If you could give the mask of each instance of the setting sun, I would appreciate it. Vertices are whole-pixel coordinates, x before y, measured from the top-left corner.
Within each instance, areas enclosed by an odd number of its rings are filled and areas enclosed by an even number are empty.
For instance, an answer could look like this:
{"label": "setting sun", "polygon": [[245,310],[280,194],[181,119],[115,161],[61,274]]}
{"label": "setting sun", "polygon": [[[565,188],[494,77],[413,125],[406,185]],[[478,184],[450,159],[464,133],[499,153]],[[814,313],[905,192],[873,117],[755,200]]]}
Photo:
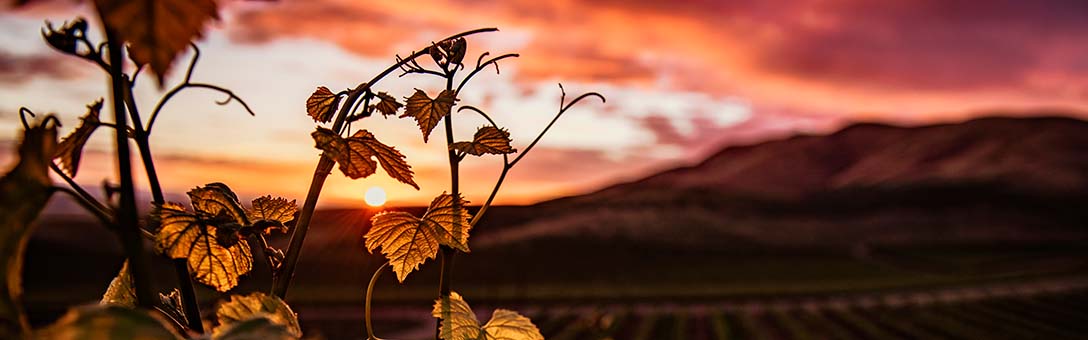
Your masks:
{"label": "setting sun", "polygon": [[370,187],[365,194],[365,202],[370,206],[376,207],[381,206],[385,203],[387,198],[386,193],[382,188],[378,187]]}

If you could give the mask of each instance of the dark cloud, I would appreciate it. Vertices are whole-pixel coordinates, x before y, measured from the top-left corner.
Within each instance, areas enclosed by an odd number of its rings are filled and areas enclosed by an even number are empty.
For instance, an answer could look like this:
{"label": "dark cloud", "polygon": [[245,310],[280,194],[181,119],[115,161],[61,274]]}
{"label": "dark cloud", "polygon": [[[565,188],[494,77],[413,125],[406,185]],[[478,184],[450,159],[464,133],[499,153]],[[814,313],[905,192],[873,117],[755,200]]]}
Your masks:
{"label": "dark cloud", "polygon": [[[1083,43],[1083,37],[1088,31],[1088,2],[1080,1],[933,1],[839,1],[827,6],[815,7],[792,20],[784,20],[778,27],[782,33],[779,38],[762,41],[757,66],[772,72],[819,81],[853,83],[859,86],[883,86],[899,88],[937,90],[1019,86],[1027,82],[1034,72],[1051,68],[1076,68],[1075,64],[1043,64],[1053,50]],[[1088,59],[1088,51],[1082,49],[1079,60]]]}
{"label": "dark cloud", "polygon": [[682,145],[688,142],[689,138],[678,131],[674,126],[672,122],[669,118],[659,115],[651,115],[642,118],[640,122],[642,127],[651,132],[654,136],[657,144],[670,145]]}
{"label": "dark cloud", "polygon": [[74,64],[79,62],[62,55],[49,54],[45,55],[18,55],[0,51],[0,82],[11,84],[23,83],[35,78],[46,78],[67,80],[80,78],[84,73]]}

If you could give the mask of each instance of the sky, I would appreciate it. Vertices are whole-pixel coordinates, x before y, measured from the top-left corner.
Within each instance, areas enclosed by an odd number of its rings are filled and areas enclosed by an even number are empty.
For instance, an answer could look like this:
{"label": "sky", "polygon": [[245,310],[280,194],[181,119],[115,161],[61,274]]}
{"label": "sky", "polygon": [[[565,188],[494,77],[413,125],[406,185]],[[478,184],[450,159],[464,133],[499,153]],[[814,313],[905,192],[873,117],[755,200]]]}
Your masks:
{"label": "sky", "polygon": [[[467,61],[482,53],[520,53],[521,57],[500,62],[501,75],[484,71],[467,86],[458,104],[481,107],[510,132],[516,149],[523,150],[558,110],[561,82],[570,97],[593,90],[607,97],[607,104],[588,100],[566,114],[510,174],[495,201],[500,204],[525,204],[592,191],[672,167],[695,163],[722,148],[805,134],[828,133],[854,122],[871,121],[908,125],[959,121],[985,115],[1028,115],[1061,112],[1086,119],[1088,94],[1088,2],[1077,0],[910,0],[620,1],[616,0],[500,1],[424,1],[284,0],[272,2],[221,1],[221,20],[212,23],[198,44],[203,52],[193,80],[229,87],[252,107],[257,116],[249,116],[238,104],[216,105],[225,96],[198,89],[183,93],[166,106],[150,140],[165,191],[179,193],[208,182],[225,182],[244,197],[272,194],[304,200],[319,154],[309,134],[315,125],[305,112],[305,99],[320,85],[336,91],[355,87],[393,63],[395,54],[405,55],[445,36],[480,27],[498,27],[500,31],[470,37]],[[76,16],[90,17],[88,6],[56,1],[0,13],[0,163],[10,165],[19,130],[18,109],[24,106],[38,113],[56,113],[64,123],[62,134],[75,128],[86,104],[106,95],[106,77],[91,64],[52,52],[38,34],[45,19],[58,23]],[[351,181],[334,170],[321,194],[322,207],[360,207],[368,187],[384,187],[392,204],[424,205],[449,187],[448,163],[442,143],[425,144],[413,120],[373,117],[355,123],[403,152],[415,171],[418,191],[383,174]],[[484,202],[501,168],[501,157],[468,157],[461,167],[462,190],[469,201]],[[92,188],[115,176],[108,130],[90,142],[76,180]],[[410,76],[385,79],[374,88],[403,98],[419,87],[434,96],[443,84],[438,80]],[[140,108],[148,113],[163,92],[146,76],[135,91]],[[484,121],[466,112],[455,115],[455,139],[467,140]],[[176,71],[167,84],[181,80]]]}

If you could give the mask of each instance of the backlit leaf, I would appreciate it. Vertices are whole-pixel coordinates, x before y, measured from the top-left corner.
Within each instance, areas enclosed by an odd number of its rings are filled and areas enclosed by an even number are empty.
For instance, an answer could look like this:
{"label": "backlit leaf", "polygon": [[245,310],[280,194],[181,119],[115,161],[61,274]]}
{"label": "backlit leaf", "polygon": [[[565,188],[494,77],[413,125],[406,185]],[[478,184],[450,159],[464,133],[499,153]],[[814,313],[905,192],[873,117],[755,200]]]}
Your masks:
{"label": "backlit leaf", "polygon": [[400,116],[401,118],[408,117],[414,117],[423,134],[424,142],[428,141],[429,135],[434,128],[442,118],[449,114],[455,102],[455,93],[450,90],[443,90],[435,99],[431,99],[426,93],[416,88],[416,92],[412,96],[407,98],[407,105],[405,108],[405,113]]}
{"label": "backlit leaf", "polygon": [[397,110],[404,105],[398,102],[394,97],[384,92],[378,92],[377,97],[381,100],[375,106],[380,113],[384,116],[395,115]]}
{"label": "backlit leaf", "polygon": [[483,126],[475,133],[473,141],[469,142],[456,142],[451,145],[450,149],[477,156],[485,154],[507,154],[517,152],[510,144],[511,140],[509,137],[509,132],[497,128],[493,126]]}
{"label": "backlit leaf", "polygon": [[52,340],[105,340],[128,339],[155,340],[179,340],[183,338],[173,330],[169,324],[158,315],[148,311],[113,305],[90,305],[71,309],[55,323],[35,333],[31,339]]}
{"label": "backlit leaf", "polygon": [[118,274],[110,283],[99,304],[104,304],[115,305],[133,308],[136,306],[136,298],[133,286],[133,282],[128,269],[128,261],[126,260],[123,265]]}
{"label": "backlit leaf", "polygon": [[249,220],[258,228],[267,233],[268,227],[272,226],[277,227],[286,233],[286,224],[294,220],[298,210],[298,206],[295,200],[288,201],[287,199],[279,197],[273,198],[270,194],[253,200],[251,209],[247,213]]}
{"label": "backlit leaf", "polygon": [[481,327],[474,313],[467,303],[457,292],[451,292],[450,296],[436,300],[432,313],[434,317],[441,319],[439,338],[446,340],[543,340],[544,338],[537,327],[527,318],[513,311],[501,309],[495,310],[490,320]]}
{"label": "backlit leaf", "polygon": [[530,319],[510,310],[498,309],[493,312],[491,319],[483,326],[483,330],[487,335],[486,339],[503,340],[543,340],[544,338],[537,327],[534,325]]}
{"label": "backlit leaf", "polygon": [[371,218],[372,225],[366,236],[365,244],[369,252],[373,252],[376,248],[381,247],[383,255],[388,259],[399,281],[403,282],[406,276],[427,260],[435,257],[439,249],[437,229],[426,227],[416,217],[404,212],[386,212],[378,214]]}
{"label": "backlit leaf", "polygon": [[300,338],[293,334],[287,327],[272,320],[266,315],[262,314],[231,325],[216,335],[212,337],[212,340],[292,340]]}
{"label": "backlit leaf", "polygon": [[33,222],[44,207],[52,193],[48,165],[54,153],[57,135],[55,126],[47,124],[39,124],[24,131],[22,139],[17,149],[19,160],[13,169],[0,179],[0,220],[0,269],[7,279],[0,280],[0,338],[19,338],[30,329],[21,304],[22,286],[23,259],[28,239],[34,229]]}
{"label": "backlit leaf", "polygon": [[372,252],[379,247],[392,266],[400,282],[403,282],[407,275],[417,269],[419,265],[436,256],[440,244],[449,246],[465,252],[469,251],[467,243],[470,226],[469,221],[471,216],[463,207],[466,203],[463,199],[458,208],[454,208],[454,196],[444,193],[433,200],[427,211],[421,219],[405,212],[385,212],[375,215],[371,220],[372,225],[366,236],[365,246]]}
{"label": "backlit leaf", "polygon": [[301,337],[302,333],[298,321],[297,316],[284,301],[277,297],[258,292],[247,295],[232,295],[229,302],[221,304],[215,312],[220,325],[213,330],[216,335],[222,334],[233,326],[259,316],[265,316],[274,323],[285,327],[289,334],[295,338]]}
{"label": "backlit leaf", "polygon": [[391,177],[403,183],[410,185],[418,190],[419,188],[413,179],[413,172],[405,160],[405,156],[394,148],[384,144],[377,140],[371,133],[366,130],[360,130],[350,137],[346,139],[348,148],[354,152],[363,153],[367,153],[375,157],[384,171]]}
{"label": "backlit leaf", "polygon": [[186,258],[189,269],[197,280],[222,292],[229,290],[237,285],[239,276],[248,273],[252,268],[252,254],[246,239],[236,238],[233,244],[225,247],[217,234],[218,230],[213,221],[186,211],[179,204],[167,203],[159,209],[162,226],[156,236],[156,249],[172,258]]}
{"label": "backlit leaf", "polygon": [[432,313],[433,316],[442,320],[440,326],[440,333],[439,337],[446,340],[465,339],[474,340],[479,339],[482,331],[475,314],[467,303],[457,292],[451,292],[450,297],[442,297],[436,301]]}
{"label": "backlit leaf", "polygon": [[61,168],[71,177],[75,177],[77,173],[82,153],[83,147],[89,139],[92,134],[100,124],[99,113],[103,104],[102,98],[88,106],[88,112],[81,119],[81,124],[60,141],[53,158],[59,158]]}
{"label": "backlit leaf", "polygon": [[187,193],[195,210],[210,216],[216,216],[221,214],[229,218],[242,225],[248,224],[244,209],[241,205],[235,193],[223,183],[210,183],[204,186],[192,189]]}
{"label": "backlit leaf", "polygon": [[411,167],[404,160],[405,156],[395,149],[380,142],[370,133],[365,130],[358,131],[352,137],[343,138],[331,130],[319,126],[312,135],[318,148],[324,151],[328,157],[336,160],[342,173],[353,179],[367,177],[374,173],[379,163],[385,172],[391,177],[419,189],[418,185],[414,182]]}
{"label": "backlit leaf", "polygon": [[471,216],[464,207],[469,202],[462,199],[460,199],[458,204],[454,205],[454,196],[444,193],[434,199],[423,216],[421,221],[436,229],[440,244],[455,248],[463,252],[470,252],[467,244],[471,227],[469,223]]}
{"label": "backlit leaf", "polygon": [[307,100],[306,106],[308,114],[317,122],[326,123],[332,120],[334,114],[339,102],[340,97],[329,90],[327,87],[322,86],[317,88],[313,94]]}
{"label": "backlit leaf", "polygon": [[199,38],[206,22],[212,19],[218,19],[217,5],[215,0],[94,0],[96,8],[105,20],[106,25],[116,31],[120,39],[128,43],[130,58],[139,64],[150,64],[152,70],[156,75],[161,87],[164,76],[169,70],[176,56],[188,47],[193,40]]}
{"label": "backlit leaf", "polygon": [[346,143],[340,135],[330,129],[318,126],[311,135],[315,141],[315,147],[323,151],[328,158],[338,161],[342,158],[342,153],[346,153]]}

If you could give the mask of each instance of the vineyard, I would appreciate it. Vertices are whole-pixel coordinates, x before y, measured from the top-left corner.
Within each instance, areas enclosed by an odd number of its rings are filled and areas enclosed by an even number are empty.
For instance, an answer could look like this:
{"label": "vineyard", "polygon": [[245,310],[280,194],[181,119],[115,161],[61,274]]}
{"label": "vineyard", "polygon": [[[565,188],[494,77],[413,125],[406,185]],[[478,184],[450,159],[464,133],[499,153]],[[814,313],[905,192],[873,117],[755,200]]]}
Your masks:
{"label": "vineyard", "polygon": [[[533,306],[521,308],[536,321],[547,340],[628,340],[673,339],[707,340],[722,339],[1075,339],[1088,335],[1088,278],[1040,282],[943,289],[925,291],[801,299],[778,299],[686,304],[663,303]],[[425,338],[430,329],[426,329],[431,320],[412,316],[425,316],[425,310],[401,309],[378,317],[392,339]],[[350,338],[359,325],[349,317],[354,311],[338,311],[339,317],[303,320],[314,329],[322,329],[329,338],[343,336]],[[490,307],[481,304],[476,314]]]}
{"label": "vineyard", "polygon": [[[1084,242],[1054,242],[1031,245],[980,245],[957,244],[938,247],[875,247],[862,259],[851,256],[784,249],[733,248],[736,253],[676,251],[609,243],[607,252],[597,252],[601,244],[551,240],[546,246],[565,251],[545,258],[530,255],[538,243],[521,243],[507,247],[479,248],[461,263],[460,291],[478,301],[473,304],[479,319],[486,319],[494,308],[511,308],[533,318],[547,339],[627,339],[1022,339],[1027,338],[1056,339],[1085,338],[1088,331],[1088,260]],[[369,216],[359,211],[327,212],[318,216],[319,231],[311,241],[322,246],[301,262],[299,287],[289,299],[308,335],[331,339],[364,339],[362,287],[380,261],[362,251],[357,226]],[[28,260],[36,268],[68,268],[64,271],[28,270],[26,287],[32,324],[45,324],[60,316],[66,306],[95,300],[109,280],[120,250],[94,251],[115,248],[107,240],[87,246],[59,236],[102,227],[74,220],[50,219],[42,230],[65,231],[33,237]],[[394,275],[382,278],[374,319],[375,332],[383,339],[432,339],[435,323],[427,306],[436,287],[429,283],[437,268],[425,268],[403,286],[394,286]],[[64,284],[72,276],[95,277],[80,285]],[[561,266],[569,269],[561,275],[546,273]],[[503,263],[519,270],[492,271]],[[64,267],[73,258],[81,259],[81,265]],[[261,279],[267,269],[257,268],[253,276]],[[210,307],[218,301],[203,300]]]}

